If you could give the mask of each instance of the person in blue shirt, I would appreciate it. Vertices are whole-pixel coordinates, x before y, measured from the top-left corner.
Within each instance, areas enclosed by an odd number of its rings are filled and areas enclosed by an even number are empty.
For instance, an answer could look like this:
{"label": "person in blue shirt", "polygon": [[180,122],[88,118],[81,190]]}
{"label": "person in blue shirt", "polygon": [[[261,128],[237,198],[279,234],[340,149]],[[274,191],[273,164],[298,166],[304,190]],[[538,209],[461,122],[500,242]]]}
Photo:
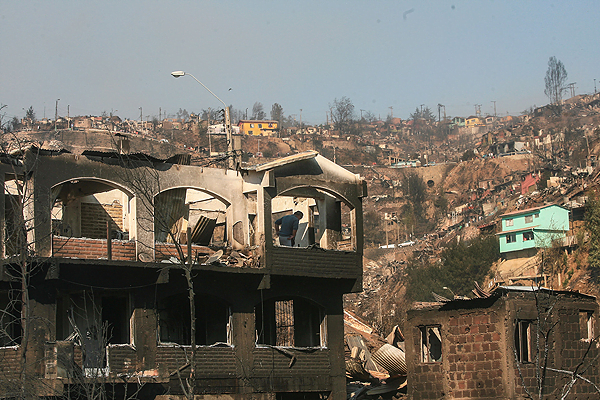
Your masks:
{"label": "person in blue shirt", "polygon": [[293,214],[284,216],[280,218],[275,221],[275,229],[276,233],[279,237],[280,245],[285,246],[294,246],[295,238],[298,229],[299,221],[303,218],[303,213],[301,211],[297,211]]}

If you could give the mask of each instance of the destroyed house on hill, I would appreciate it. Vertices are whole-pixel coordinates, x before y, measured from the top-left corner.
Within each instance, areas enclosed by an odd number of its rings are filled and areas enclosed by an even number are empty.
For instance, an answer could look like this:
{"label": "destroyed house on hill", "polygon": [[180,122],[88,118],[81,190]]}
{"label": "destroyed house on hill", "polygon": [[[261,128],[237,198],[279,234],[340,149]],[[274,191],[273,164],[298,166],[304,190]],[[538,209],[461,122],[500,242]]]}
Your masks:
{"label": "destroyed house on hill", "polygon": [[[6,157],[1,165],[5,192],[1,202],[3,264],[0,273],[0,397],[9,397],[26,390],[33,396],[53,396],[101,387],[122,394],[124,390],[139,390],[141,398],[179,397],[190,382],[200,399],[229,394],[232,398],[273,399],[292,395],[307,398],[345,399],[344,339],[342,294],[362,290],[362,198],[367,194],[364,180],[314,152],[301,153],[258,166],[237,170],[186,165],[144,157],[114,153],[48,154],[32,147],[17,158]],[[280,214],[302,209],[296,247],[275,246],[274,223]],[[196,317],[193,323],[190,316],[194,308]],[[344,237],[341,226],[349,226]]]}
{"label": "destroyed house on hill", "polygon": [[574,292],[521,287],[498,287],[489,297],[428,304],[408,311],[404,332],[406,339],[406,355],[408,374],[408,397],[414,399],[507,399],[538,398],[536,375],[540,377],[545,374],[543,394],[545,398],[560,398],[570,383],[575,371],[579,373],[568,393],[568,399],[599,399],[600,395],[593,386],[600,386],[599,363],[599,350],[597,340],[598,306],[595,298]]}

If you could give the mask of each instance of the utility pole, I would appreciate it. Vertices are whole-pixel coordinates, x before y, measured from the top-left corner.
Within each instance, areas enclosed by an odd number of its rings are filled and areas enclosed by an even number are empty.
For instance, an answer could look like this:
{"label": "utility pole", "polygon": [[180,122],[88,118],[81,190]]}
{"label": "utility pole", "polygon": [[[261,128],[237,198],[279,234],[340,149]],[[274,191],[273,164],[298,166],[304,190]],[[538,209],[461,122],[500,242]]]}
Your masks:
{"label": "utility pole", "polygon": [[575,86],[576,82],[572,82],[567,85],[570,89],[571,97],[574,97],[575,95],[575,89],[574,84]]}
{"label": "utility pole", "polygon": [[70,120],[70,105],[68,105],[67,108],[67,115],[68,127],[69,131],[71,129]]}
{"label": "utility pole", "polygon": [[55,111],[55,133],[57,130],[57,121],[58,115],[57,111],[58,103],[60,99],[58,99],[56,100]]}
{"label": "utility pole", "polygon": [[302,133],[302,109],[300,109],[300,130]]}

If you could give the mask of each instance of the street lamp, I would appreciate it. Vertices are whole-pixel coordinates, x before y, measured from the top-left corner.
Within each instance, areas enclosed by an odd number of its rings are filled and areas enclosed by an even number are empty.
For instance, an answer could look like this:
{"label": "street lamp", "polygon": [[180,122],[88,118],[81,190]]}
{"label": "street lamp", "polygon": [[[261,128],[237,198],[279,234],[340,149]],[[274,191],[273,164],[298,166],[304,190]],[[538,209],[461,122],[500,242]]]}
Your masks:
{"label": "street lamp", "polygon": [[453,300],[454,299],[456,298],[456,294],[448,287],[444,286],[445,287],[441,288],[447,290],[451,292],[453,296]]}
{"label": "street lamp", "polygon": [[[231,129],[231,125],[229,112],[229,108],[223,100],[222,100],[192,74],[182,71],[174,71],[170,74],[174,77],[177,78],[187,75],[191,76],[195,80],[201,85],[220,102],[224,105],[225,121],[225,126],[227,142],[227,151],[230,156],[233,151],[233,147]],[[234,160],[230,158],[229,163],[230,168],[233,168],[235,165]]]}

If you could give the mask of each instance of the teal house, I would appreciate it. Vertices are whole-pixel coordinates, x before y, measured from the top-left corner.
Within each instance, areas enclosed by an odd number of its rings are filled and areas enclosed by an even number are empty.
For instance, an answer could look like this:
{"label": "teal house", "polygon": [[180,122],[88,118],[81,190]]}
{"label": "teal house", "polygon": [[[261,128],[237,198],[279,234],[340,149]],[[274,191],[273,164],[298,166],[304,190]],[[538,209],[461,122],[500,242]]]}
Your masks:
{"label": "teal house", "polygon": [[551,247],[553,241],[564,239],[569,229],[569,210],[563,207],[556,205],[546,205],[544,206],[511,212],[501,215],[501,232],[497,233],[499,237],[500,252],[504,258],[508,259],[533,256],[539,248],[546,248]]}

